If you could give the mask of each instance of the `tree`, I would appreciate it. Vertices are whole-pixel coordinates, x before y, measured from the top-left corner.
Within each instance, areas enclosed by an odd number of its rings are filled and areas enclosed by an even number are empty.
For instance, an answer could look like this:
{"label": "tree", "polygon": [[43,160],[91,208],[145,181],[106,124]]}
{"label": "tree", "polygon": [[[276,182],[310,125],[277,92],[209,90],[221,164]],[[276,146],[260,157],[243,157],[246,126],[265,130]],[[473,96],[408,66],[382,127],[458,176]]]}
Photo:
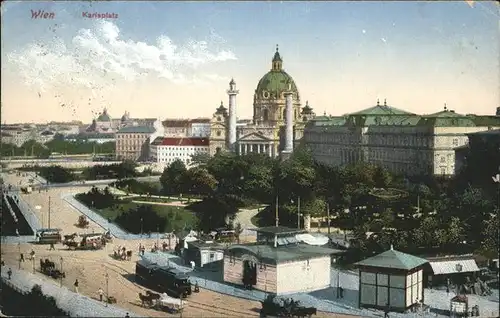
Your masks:
{"label": "tree", "polygon": [[247,175],[244,179],[244,185],[243,187],[245,195],[253,198],[261,202],[271,202],[273,199],[274,188],[273,167],[269,165],[253,165],[249,167]]}
{"label": "tree", "polygon": [[240,244],[240,237],[243,231],[243,230],[242,226],[240,222],[237,222],[234,226],[235,235],[237,242],[237,244]]}
{"label": "tree", "polygon": [[203,167],[207,165],[210,160],[210,155],[207,153],[203,153],[199,152],[201,153],[196,153],[191,156],[191,163],[194,165]]}
{"label": "tree", "polygon": [[391,184],[392,178],[391,174],[384,168],[380,166],[376,166],[374,169],[373,174],[373,178],[374,186],[378,188],[386,188]]}
{"label": "tree", "polygon": [[494,203],[486,197],[484,191],[480,188],[474,188],[470,187],[462,193],[459,193],[450,199],[451,203],[451,209],[446,213],[441,213],[444,222],[447,222],[454,216],[461,220],[465,228],[464,231],[467,238],[467,241],[477,247],[479,247],[481,240],[481,231],[476,230],[482,227],[484,221],[488,219],[490,214],[493,210]]}
{"label": "tree", "polygon": [[420,226],[416,228],[413,232],[413,236],[416,247],[437,247],[441,245],[446,242],[446,230],[441,228],[441,225],[438,219],[434,217],[425,217],[421,222]]}
{"label": "tree", "polygon": [[449,225],[447,231],[447,238],[446,236],[447,244],[451,247],[456,247],[463,242],[464,236],[464,228],[462,222],[459,218],[455,217],[452,217]]}
{"label": "tree", "polygon": [[184,186],[187,191],[193,194],[202,195],[211,195],[216,188],[217,184],[217,181],[214,176],[209,173],[205,168],[199,167],[195,167],[188,170],[185,175],[184,180]]}
{"label": "tree", "polygon": [[68,169],[64,168],[61,166],[55,165],[57,166],[40,167],[39,170],[39,174],[48,181],[52,183],[65,183],[70,182],[76,180],[76,175],[75,175]]}
{"label": "tree", "polygon": [[167,218],[157,214],[152,205],[140,205],[120,214],[114,221],[128,231],[136,234],[141,233],[156,232],[158,229],[160,232],[164,232],[167,224]]}
{"label": "tree", "polygon": [[498,258],[499,253],[498,252],[498,248],[500,244],[499,234],[500,224],[498,215],[491,214],[489,218],[486,220],[484,222],[483,240],[482,245],[484,252],[485,256],[493,258]]}
{"label": "tree", "polygon": [[184,190],[183,186],[183,182],[185,178],[187,171],[185,164],[180,160],[177,159],[170,164],[167,168],[165,168],[160,178],[160,182],[162,186],[164,194],[179,194]]}
{"label": "tree", "polygon": [[305,214],[309,214],[312,216],[316,217],[320,217],[325,216],[326,212],[326,202],[322,199],[318,198],[313,198],[304,202],[302,207],[301,208],[301,213]]}

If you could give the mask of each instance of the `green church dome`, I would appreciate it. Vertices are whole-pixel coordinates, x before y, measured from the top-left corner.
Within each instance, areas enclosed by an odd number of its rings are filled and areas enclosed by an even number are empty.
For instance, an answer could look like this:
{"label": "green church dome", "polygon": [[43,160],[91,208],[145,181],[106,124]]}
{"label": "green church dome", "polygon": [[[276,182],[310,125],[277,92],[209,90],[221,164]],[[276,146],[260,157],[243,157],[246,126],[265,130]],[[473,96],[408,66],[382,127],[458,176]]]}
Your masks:
{"label": "green church dome", "polygon": [[107,114],[107,110],[108,109],[104,108],[103,112],[98,116],[97,121],[102,122],[108,122],[112,120],[108,113]]}
{"label": "green church dome", "polygon": [[272,63],[272,69],[261,78],[257,86],[255,93],[258,98],[280,98],[282,93],[289,90],[289,85],[291,86],[291,90],[294,94],[296,99],[299,96],[297,87],[292,77],[286,72],[282,68],[282,59],[278,51],[278,48],[276,48],[276,52],[273,58]]}

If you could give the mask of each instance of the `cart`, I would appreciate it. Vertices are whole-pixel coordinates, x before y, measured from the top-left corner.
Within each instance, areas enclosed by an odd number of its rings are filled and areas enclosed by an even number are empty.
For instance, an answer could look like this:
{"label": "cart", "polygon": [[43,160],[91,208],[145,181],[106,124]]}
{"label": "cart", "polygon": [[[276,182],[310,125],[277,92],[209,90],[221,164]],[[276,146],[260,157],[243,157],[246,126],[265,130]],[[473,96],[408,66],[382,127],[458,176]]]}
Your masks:
{"label": "cart", "polygon": [[180,299],[174,298],[169,296],[165,293],[161,294],[161,298],[157,300],[156,305],[157,309],[171,313],[178,313],[182,311],[187,304],[187,301]]}

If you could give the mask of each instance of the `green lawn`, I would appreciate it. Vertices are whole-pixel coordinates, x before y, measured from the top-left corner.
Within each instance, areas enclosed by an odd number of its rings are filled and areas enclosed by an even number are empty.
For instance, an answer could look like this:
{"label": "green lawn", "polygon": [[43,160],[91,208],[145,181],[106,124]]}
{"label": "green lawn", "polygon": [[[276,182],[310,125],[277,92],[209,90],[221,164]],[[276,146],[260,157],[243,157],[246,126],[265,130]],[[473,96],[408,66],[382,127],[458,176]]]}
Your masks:
{"label": "green lawn", "polygon": [[[176,228],[182,228],[185,223],[189,227],[194,224],[195,224],[197,219],[194,213],[181,207],[168,206],[156,205],[151,205],[153,209],[158,215],[166,217],[171,227]],[[114,221],[120,214],[135,208],[144,204],[135,203],[127,201],[123,201],[113,207],[99,210],[95,210],[105,218]]]}

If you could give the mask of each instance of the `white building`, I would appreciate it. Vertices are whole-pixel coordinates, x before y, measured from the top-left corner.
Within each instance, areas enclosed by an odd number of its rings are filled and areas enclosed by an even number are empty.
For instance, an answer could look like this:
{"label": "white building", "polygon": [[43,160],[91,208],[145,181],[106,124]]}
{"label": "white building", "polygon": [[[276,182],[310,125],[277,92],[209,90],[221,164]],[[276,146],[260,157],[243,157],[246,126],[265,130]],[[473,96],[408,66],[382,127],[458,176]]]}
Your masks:
{"label": "white building", "polygon": [[311,149],[313,157],[318,161],[327,165],[340,166],[361,162],[371,163],[383,166],[394,173],[416,174],[453,175],[455,171],[455,149],[468,143],[467,134],[500,128],[500,116],[462,115],[446,108],[442,111],[428,115],[418,115],[388,106],[385,102],[383,106],[377,102],[376,106],[354,113],[336,117],[328,116],[320,116],[309,122],[304,131],[303,143]]}
{"label": "white building", "polygon": [[151,160],[159,166],[166,167],[176,160],[180,160],[187,166],[191,166],[191,157],[196,154],[209,153],[209,139],[205,138],[161,137],[157,137],[150,145],[150,154]]}
{"label": "white building", "polygon": [[24,143],[30,140],[37,140],[37,132],[32,129],[23,128],[19,127],[2,127],[2,143],[7,144],[13,144],[17,146],[17,147],[21,147]]}
{"label": "white building", "polygon": [[240,285],[250,285],[259,290],[280,295],[301,292],[309,292],[330,287],[331,279],[331,256],[338,251],[323,247],[315,246],[300,243],[295,239],[295,235],[304,231],[279,226],[277,227],[268,227],[256,229],[258,243],[240,244],[230,246],[225,252],[223,264],[223,278],[225,282]]}

